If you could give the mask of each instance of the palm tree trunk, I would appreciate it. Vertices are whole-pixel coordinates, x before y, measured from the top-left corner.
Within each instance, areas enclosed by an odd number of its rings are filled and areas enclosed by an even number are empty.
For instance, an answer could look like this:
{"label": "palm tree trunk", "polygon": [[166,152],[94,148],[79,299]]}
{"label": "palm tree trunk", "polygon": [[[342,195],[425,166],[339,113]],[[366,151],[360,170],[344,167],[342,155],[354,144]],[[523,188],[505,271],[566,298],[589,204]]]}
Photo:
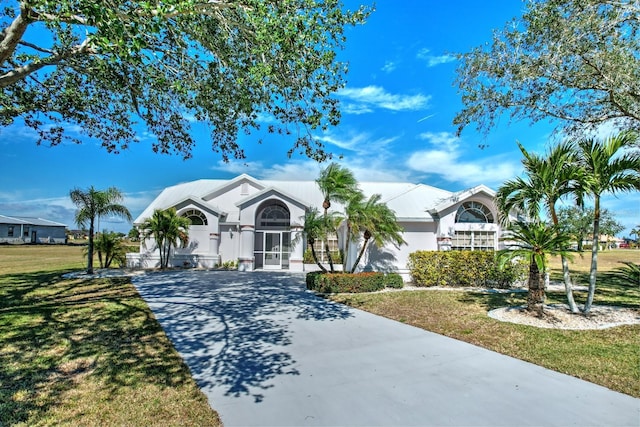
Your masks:
{"label": "palm tree trunk", "polygon": [[539,270],[538,266],[534,259],[531,259],[529,270],[527,305],[527,310],[528,310],[534,313],[538,316],[543,316],[543,311],[545,298],[544,281],[543,275]]}
{"label": "palm tree trunk", "polygon": [[314,242],[308,242],[310,246],[311,250],[312,256],[315,262],[325,274],[327,271],[325,267],[320,263],[317,257],[314,246]]}
{"label": "palm tree trunk", "polygon": [[94,222],[92,217],[90,223],[89,232],[88,255],[88,259],[87,274],[93,274],[94,270],[93,266],[94,248]]}
{"label": "palm tree trunk", "polygon": [[[565,288],[565,292],[567,299],[568,304],[572,313],[578,313],[579,311],[574,298],[572,290],[572,284],[569,271],[569,267],[568,262],[566,256],[561,255],[561,260],[563,272],[563,276]],[[559,222],[555,208],[554,204],[550,203],[549,209],[551,213],[553,224],[557,227]]]}
{"label": "palm tree trunk", "polygon": [[327,257],[330,267],[331,274],[335,272],[333,261],[330,252],[329,248],[328,239],[324,241],[325,246],[325,250],[327,255]]}
{"label": "palm tree trunk", "polygon": [[367,245],[369,238],[365,238],[365,240],[356,260],[353,265],[350,271],[350,273],[354,273],[363,255]]}
{"label": "palm tree trunk", "polygon": [[589,280],[588,295],[583,311],[585,314],[589,313],[592,305],[595,293],[596,285],[597,261],[598,256],[599,238],[600,207],[600,197],[596,194],[594,198],[594,211],[592,256]]}
{"label": "palm tree trunk", "polygon": [[575,301],[572,290],[572,283],[569,271],[568,261],[566,257],[562,254],[561,259],[563,272],[563,276],[565,287],[565,291],[569,307],[572,313],[579,313],[579,309]]}

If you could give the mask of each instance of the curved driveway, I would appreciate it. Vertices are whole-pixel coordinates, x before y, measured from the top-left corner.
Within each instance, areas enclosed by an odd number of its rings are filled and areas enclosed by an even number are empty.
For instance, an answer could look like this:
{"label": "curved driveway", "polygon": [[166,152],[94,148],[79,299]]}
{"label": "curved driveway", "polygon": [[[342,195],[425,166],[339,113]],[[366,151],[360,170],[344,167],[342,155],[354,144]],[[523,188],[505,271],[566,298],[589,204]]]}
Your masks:
{"label": "curved driveway", "polygon": [[640,425],[640,400],[500,354],[319,298],[304,289],[304,276],[284,273],[254,272],[185,271],[145,274],[133,278],[133,282],[180,353],[212,406],[220,415],[225,426],[535,426]]}

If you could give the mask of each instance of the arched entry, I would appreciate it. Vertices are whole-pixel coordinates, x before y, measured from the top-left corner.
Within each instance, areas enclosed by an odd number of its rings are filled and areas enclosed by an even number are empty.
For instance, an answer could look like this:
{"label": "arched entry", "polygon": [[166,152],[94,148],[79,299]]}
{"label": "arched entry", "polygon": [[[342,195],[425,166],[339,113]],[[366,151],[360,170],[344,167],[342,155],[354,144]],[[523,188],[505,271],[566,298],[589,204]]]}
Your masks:
{"label": "arched entry", "polygon": [[291,244],[290,223],[290,213],[288,208],[281,202],[276,200],[272,200],[264,203],[257,212],[256,221],[254,250],[255,268],[272,269],[289,269],[290,249]]}

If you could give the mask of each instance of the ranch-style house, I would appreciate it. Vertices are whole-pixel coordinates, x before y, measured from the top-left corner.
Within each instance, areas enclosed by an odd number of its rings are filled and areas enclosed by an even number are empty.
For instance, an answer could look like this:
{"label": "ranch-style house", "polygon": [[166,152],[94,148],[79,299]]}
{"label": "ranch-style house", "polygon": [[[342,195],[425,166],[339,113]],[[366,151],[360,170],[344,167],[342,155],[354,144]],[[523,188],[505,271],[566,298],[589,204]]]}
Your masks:
{"label": "ranch-style house", "polygon": [[[303,262],[307,239],[302,236],[305,214],[312,206],[322,210],[323,197],[314,181],[288,181],[260,180],[244,174],[230,180],[206,179],[183,183],[164,189],[133,222],[138,227],[158,209],[176,208],[177,214],[191,219],[188,245],[172,252],[169,266],[180,267],[213,268],[227,262],[236,262],[240,271],[265,270],[303,271],[318,268]],[[419,250],[492,250],[497,248],[500,232],[494,200],[495,192],[483,185],[458,192],[451,192],[427,185],[402,182],[360,182],[360,188],[367,197],[375,193],[380,194],[383,202],[394,211],[399,223],[404,229],[403,237],[407,244],[399,247],[391,245],[380,248],[370,245],[359,265],[359,270],[396,271],[408,279],[407,261],[410,253]],[[159,253],[152,239],[141,242],[140,253],[127,254],[128,266],[132,268],[153,268],[159,266]],[[345,248],[344,229],[329,241],[326,249],[323,242],[316,242],[315,249],[321,260],[326,261],[326,250],[335,251]],[[344,207],[332,201],[331,210],[342,211]],[[349,250],[351,264],[355,259],[357,250]]]}

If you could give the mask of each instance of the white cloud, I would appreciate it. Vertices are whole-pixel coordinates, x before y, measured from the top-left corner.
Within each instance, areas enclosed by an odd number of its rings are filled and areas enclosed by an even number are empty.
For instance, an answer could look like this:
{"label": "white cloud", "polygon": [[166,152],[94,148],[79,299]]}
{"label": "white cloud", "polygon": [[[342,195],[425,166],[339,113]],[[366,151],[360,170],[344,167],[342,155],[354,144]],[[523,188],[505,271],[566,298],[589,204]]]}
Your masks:
{"label": "white cloud", "polygon": [[392,94],[387,92],[383,87],[369,85],[361,88],[345,88],[339,91],[338,95],[348,99],[360,108],[350,108],[350,110],[363,110],[370,112],[376,108],[394,111],[412,111],[421,110],[427,108],[431,97],[423,94],[409,95]]}
{"label": "white cloud", "polygon": [[425,48],[419,51],[416,56],[420,59],[426,61],[428,67],[433,67],[438,65],[456,61],[456,56],[447,54],[441,55],[431,55],[430,50]]}
{"label": "white cloud", "polygon": [[397,65],[395,62],[391,61],[386,61],[381,70],[386,73],[390,73],[394,71],[397,67]]}
{"label": "white cloud", "polygon": [[[517,176],[521,168],[519,163],[503,156],[484,157],[475,161],[461,160],[463,152],[460,148],[460,139],[447,131],[438,133],[423,133],[419,137],[429,142],[432,148],[414,152],[409,158],[406,163],[411,170],[426,174],[437,175],[446,181],[460,183],[468,187],[484,184],[494,188],[500,185],[506,180]],[[478,149],[474,147],[469,149]]]}

